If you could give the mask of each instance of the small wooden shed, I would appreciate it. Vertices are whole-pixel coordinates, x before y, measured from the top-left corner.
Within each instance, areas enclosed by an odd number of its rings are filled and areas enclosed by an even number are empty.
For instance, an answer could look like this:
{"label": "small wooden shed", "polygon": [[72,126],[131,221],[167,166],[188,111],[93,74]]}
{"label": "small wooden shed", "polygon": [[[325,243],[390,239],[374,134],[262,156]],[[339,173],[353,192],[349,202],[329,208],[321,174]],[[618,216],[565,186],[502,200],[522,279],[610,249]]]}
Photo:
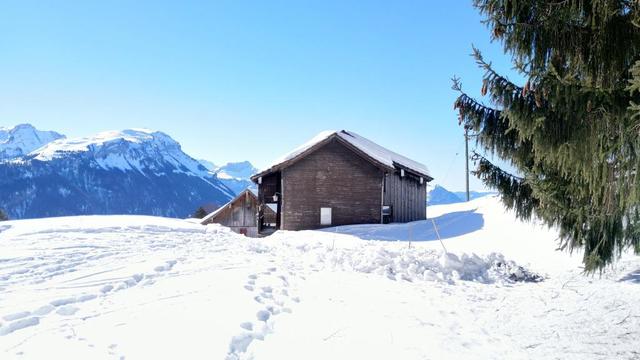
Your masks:
{"label": "small wooden shed", "polygon": [[[258,221],[258,232],[265,233],[280,229],[287,230],[315,229],[330,226],[354,224],[397,222],[406,222],[426,219],[426,184],[433,179],[425,165],[391,151],[351,131],[325,131],[275,162],[267,169],[250,178],[259,186],[259,209],[276,208],[275,224]],[[265,215],[258,218],[265,219]]]}
{"label": "small wooden shed", "polygon": [[[237,233],[243,234],[249,237],[258,237],[258,212],[259,206],[257,196],[252,190],[246,189],[229,202],[202,219],[201,224],[205,225],[208,224],[217,223],[230,228]],[[262,213],[266,212],[268,216],[275,218],[275,213],[269,208]]]}

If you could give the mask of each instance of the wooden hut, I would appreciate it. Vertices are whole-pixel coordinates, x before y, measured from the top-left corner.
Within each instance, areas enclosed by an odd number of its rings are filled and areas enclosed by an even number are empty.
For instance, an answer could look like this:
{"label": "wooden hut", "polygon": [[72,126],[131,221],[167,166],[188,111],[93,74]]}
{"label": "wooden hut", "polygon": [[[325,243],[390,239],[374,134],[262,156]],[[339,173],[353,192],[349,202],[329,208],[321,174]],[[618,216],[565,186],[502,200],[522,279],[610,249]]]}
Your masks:
{"label": "wooden hut", "polygon": [[[251,178],[258,186],[258,200],[260,209],[270,208],[275,209],[275,225],[271,226],[261,219],[258,224],[259,233],[278,229],[289,230],[313,229],[330,226],[354,224],[395,222],[406,222],[426,219],[426,184],[433,179],[424,165],[388,150],[353,132],[343,130],[322,133]],[[265,219],[265,215],[258,218]]]}
{"label": "wooden hut", "polygon": [[[258,222],[259,205],[257,197],[255,193],[249,189],[246,189],[229,202],[205,217],[201,221],[202,225],[217,223],[230,228],[237,233],[243,234],[249,237],[254,237],[258,236],[258,230],[257,226]],[[267,215],[266,221],[275,221],[275,213],[269,208],[260,212]]]}

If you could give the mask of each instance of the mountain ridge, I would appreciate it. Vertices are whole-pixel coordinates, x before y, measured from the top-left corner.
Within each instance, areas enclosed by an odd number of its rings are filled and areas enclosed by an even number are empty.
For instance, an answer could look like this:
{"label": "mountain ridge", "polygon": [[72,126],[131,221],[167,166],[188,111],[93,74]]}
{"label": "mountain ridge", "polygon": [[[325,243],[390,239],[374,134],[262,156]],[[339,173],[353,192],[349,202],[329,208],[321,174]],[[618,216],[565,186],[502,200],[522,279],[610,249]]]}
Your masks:
{"label": "mountain ridge", "polygon": [[229,162],[222,166],[217,167],[213,170],[217,179],[231,189],[237,194],[248,188],[253,188],[256,186],[250,179],[251,176],[258,172],[257,168],[253,166],[251,162],[247,161],[243,161],[239,162]]}
{"label": "mountain ridge", "polygon": [[57,138],[22,156],[0,160],[0,186],[4,191],[0,195],[0,208],[5,208],[11,218],[27,218],[68,215],[109,214],[133,214],[175,217],[187,217],[199,206],[206,203],[224,204],[234,196],[234,192],[216,178],[215,174],[208,170],[197,161],[182,151],[180,144],[165,133],[144,129],[127,129],[120,131],[109,131],[82,138]]}
{"label": "mountain ridge", "polygon": [[62,139],[66,136],[53,131],[44,131],[38,130],[30,124],[20,124],[12,127],[0,127],[0,160],[14,159],[25,155],[55,140]]}
{"label": "mountain ridge", "polygon": [[[455,203],[466,202],[466,192],[461,191],[453,192],[448,190],[440,185],[436,184],[432,189],[428,191],[427,197],[427,201],[428,205],[440,205],[451,204]],[[496,194],[496,192],[488,192],[470,191],[470,201],[484,196]]]}

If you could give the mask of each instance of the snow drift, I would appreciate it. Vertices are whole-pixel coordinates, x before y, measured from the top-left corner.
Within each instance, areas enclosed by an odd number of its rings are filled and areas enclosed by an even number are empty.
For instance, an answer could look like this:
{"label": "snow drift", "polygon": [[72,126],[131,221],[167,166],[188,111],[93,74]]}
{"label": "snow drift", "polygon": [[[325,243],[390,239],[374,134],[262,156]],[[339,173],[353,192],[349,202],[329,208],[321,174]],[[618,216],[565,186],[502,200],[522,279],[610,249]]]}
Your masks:
{"label": "snow drift", "polygon": [[30,359],[64,358],[75,359],[148,358],[230,359],[423,358],[528,359],[606,359],[613,353],[618,360],[638,357],[637,337],[640,326],[640,290],[635,275],[640,267],[638,257],[627,257],[600,278],[583,277],[578,259],[553,252],[555,234],[550,230],[516,221],[511,214],[504,212],[495,198],[483,198],[468,204],[447,205],[429,210],[433,216],[475,210],[484,220],[484,226],[442,241],[449,252],[444,252],[439,241],[412,242],[367,240],[334,231],[279,232],[267,239],[247,239],[219,225],[202,226],[182,220],[143,216],[88,216],[12,221],[0,224],[0,357]]}

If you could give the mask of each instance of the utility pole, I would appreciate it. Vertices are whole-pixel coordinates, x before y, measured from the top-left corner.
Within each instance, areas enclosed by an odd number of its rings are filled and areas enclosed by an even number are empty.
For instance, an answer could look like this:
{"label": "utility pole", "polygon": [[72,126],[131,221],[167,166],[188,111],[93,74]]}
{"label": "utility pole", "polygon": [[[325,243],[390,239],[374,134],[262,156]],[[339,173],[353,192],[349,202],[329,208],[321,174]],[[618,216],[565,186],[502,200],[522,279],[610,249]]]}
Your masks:
{"label": "utility pole", "polygon": [[468,142],[469,138],[468,133],[468,128],[469,127],[465,126],[465,131],[464,135],[465,141],[465,167],[466,189],[466,199],[467,203],[470,199],[469,184],[469,161]]}

